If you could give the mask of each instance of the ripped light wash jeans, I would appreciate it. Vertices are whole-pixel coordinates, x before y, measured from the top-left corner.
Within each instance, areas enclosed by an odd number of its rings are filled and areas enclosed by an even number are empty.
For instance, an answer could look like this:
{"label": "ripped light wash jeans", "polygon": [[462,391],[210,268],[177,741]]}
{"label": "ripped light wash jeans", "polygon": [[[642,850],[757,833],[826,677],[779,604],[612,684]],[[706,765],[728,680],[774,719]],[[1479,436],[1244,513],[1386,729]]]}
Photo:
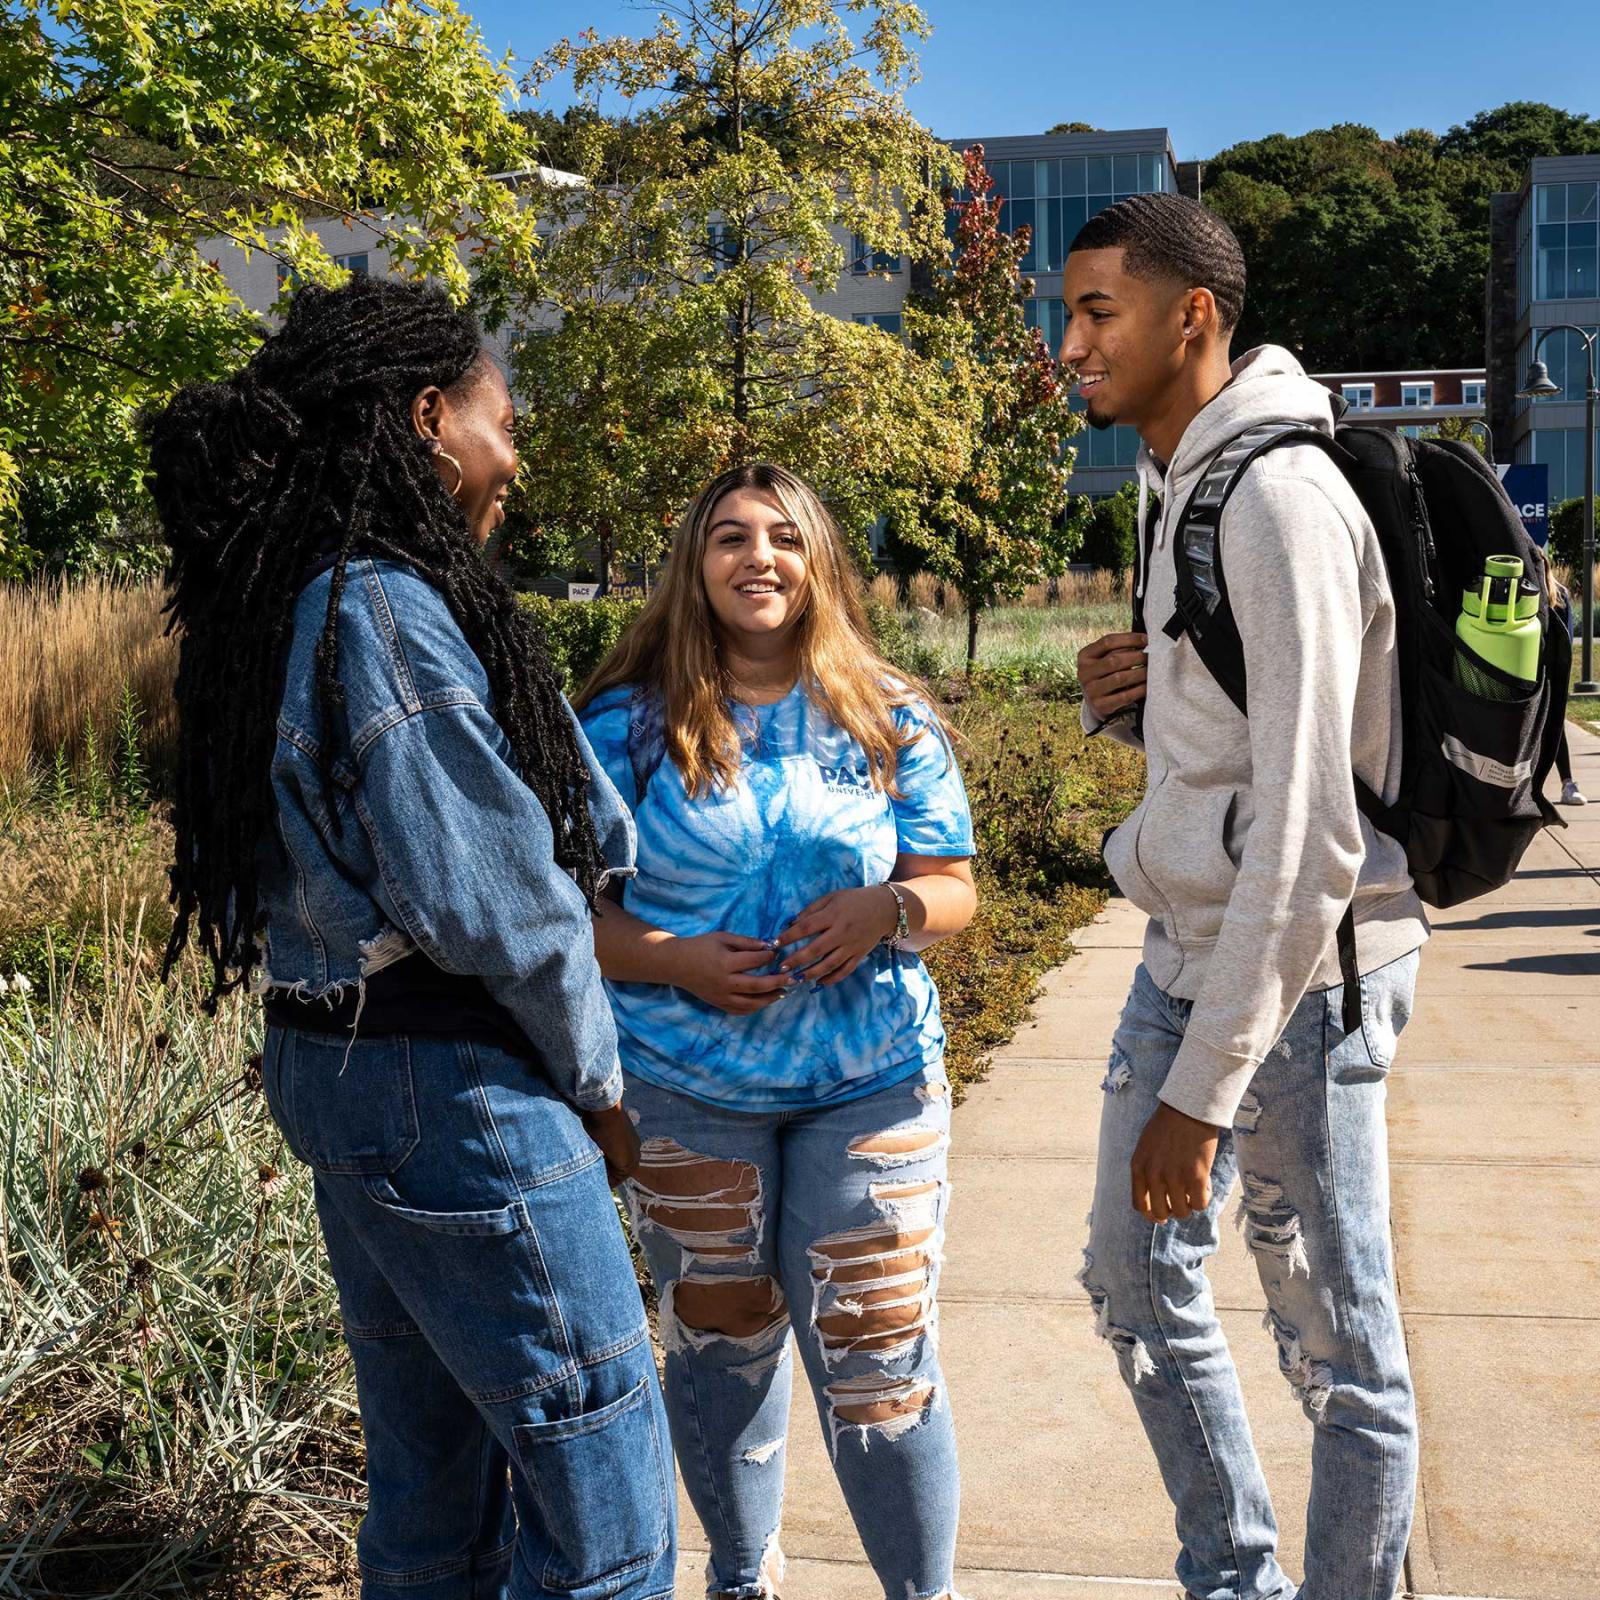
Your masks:
{"label": "ripped light wash jeans", "polygon": [[[1416,1419],[1390,1248],[1384,1080],[1411,1009],[1419,957],[1415,952],[1361,979],[1363,1029],[1343,1033],[1341,988],[1306,994],[1218,1144],[1210,1208],[1186,1221],[1146,1222],[1131,1206],[1130,1160],[1184,1035],[1191,1004],[1164,994],[1141,965],[1116,1033],[1104,1090],[1095,1202],[1082,1274],[1102,1334],[1113,1346],[1174,1505],[1181,1549],[1176,1574],[1195,1600],[1391,1600],[1400,1584],[1413,1512],[1417,1461]],[[1265,1289],[1280,1368],[1313,1425],[1313,1469],[1306,1538],[1306,1582],[1297,1592],[1277,1562],[1277,1524],[1248,1426],[1236,1371],[1216,1316],[1203,1264],[1218,1248],[1223,1207],[1237,1177],[1243,1183],[1238,1215]]]}
{"label": "ripped light wash jeans", "polygon": [[949,1087],[940,1064],[878,1093],[824,1109],[749,1114],[720,1108],[627,1075],[625,1097],[642,1139],[642,1165],[624,1192],[660,1296],[659,1334],[666,1353],[666,1403],[681,1473],[709,1540],[707,1593],[747,1600],[776,1595],[783,1562],[778,1542],[792,1379],[789,1336],[792,1326],[841,1487],[873,1569],[893,1600],[950,1594],[959,1501],[955,1440],[946,1386],[938,1364],[936,1291],[948,1194]]}

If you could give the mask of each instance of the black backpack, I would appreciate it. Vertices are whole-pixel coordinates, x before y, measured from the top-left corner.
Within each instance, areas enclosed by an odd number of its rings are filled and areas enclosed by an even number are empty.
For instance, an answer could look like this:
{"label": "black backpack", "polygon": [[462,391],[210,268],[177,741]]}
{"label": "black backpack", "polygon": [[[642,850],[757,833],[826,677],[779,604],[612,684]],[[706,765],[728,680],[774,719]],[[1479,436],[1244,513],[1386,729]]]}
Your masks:
{"label": "black backpack", "polygon": [[[1339,426],[1333,436],[1299,424],[1275,423],[1251,429],[1219,452],[1184,506],[1175,532],[1176,612],[1164,631],[1174,639],[1187,634],[1200,659],[1242,714],[1248,704],[1243,647],[1230,604],[1217,537],[1223,511],[1249,465],[1269,450],[1307,444],[1328,453],[1354,491],[1377,532],[1394,595],[1402,708],[1402,765],[1398,796],[1389,806],[1356,777],[1357,803],[1370,822],[1403,844],[1418,894],[1429,905],[1444,909],[1505,885],[1539,830],[1562,821],[1541,792],[1561,738],[1571,663],[1571,642],[1562,618],[1547,604],[1543,552],[1532,542],[1493,470],[1474,449],[1460,441],[1415,440],[1378,427]],[[1543,633],[1541,682],[1532,690],[1464,648],[1454,634],[1464,591],[1480,583],[1488,556],[1516,555],[1539,585],[1539,618]],[[1361,1025],[1353,908],[1346,909],[1338,934],[1347,1033]],[[1143,633],[1142,604],[1136,597],[1134,629]],[[1150,523],[1143,532],[1148,572]]]}

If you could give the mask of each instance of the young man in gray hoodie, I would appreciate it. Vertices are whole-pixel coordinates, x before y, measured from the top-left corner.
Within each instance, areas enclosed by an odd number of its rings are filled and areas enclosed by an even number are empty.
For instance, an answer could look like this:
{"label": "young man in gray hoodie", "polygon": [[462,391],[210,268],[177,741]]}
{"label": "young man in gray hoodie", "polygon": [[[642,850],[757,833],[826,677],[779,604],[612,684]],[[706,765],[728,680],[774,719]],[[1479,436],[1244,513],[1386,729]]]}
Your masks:
{"label": "young man in gray hoodie", "polygon": [[[1106,841],[1106,860],[1123,893],[1149,915],[1143,959],[1113,1041],[1103,1104],[1096,1196],[1082,1280],[1129,1385],[1177,1514],[1179,1577],[1192,1600],[1390,1600],[1400,1582],[1415,1498],[1415,1414],[1390,1253],[1384,1079],[1411,1007],[1425,920],[1399,843],[1373,829],[1358,809],[1352,773],[1389,801],[1399,785],[1401,728],[1393,601],[1375,531],[1333,462],[1315,446],[1282,447],[1250,465],[1222,516],[1219,550],[1247,664],[1248,717],[1236,708],[1185,639],[1163,631],[1175,609],[1174,533],[1188,496],[1221,449],[1253,426],[1280,420],[1332,432],[1332,397],[1284,350],[1266,345],[1229,364],[1246,281],[1242,252],[1227,226],[1196,203],[1171,195],[1138,195],[1099,214],[1077,235],[1063,278],[1068,324],[1060,360],[1075,369],[1091,425],[1132,424],[1142,436],[1139,586],[1148,632],[1106,636],[1079,655],[1086,726],[1145,750],[1149,772],[1143,803]],[[1264,1285],[1281,1367],[1315,1428],[1304,1585],[1297,1591],[1276,1561],[1277,1525],[1202,1264],[1217,1249],[1222,1207],[1238,1178],[1241,1221]],[[1345,1033],[1336,929],[1353,903],[1363,1027]]]}

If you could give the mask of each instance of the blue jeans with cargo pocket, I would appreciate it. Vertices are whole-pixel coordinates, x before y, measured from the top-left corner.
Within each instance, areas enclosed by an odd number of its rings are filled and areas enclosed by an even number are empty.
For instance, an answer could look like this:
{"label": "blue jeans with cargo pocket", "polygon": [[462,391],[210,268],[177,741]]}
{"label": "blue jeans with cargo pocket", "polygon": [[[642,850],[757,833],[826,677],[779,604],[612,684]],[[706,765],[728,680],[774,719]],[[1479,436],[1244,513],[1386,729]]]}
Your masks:
{"label": "blue jeans with cargo pocket", "polygon": [[545,1084],[534,1063],[482,1043],[423,1037],[346,1038],[273,1028],[268,1029],[263,1071],[270,1110],[294,1154],[314,1169],[316,1200],[355,1370],[366,1449],[369,1507],[357,1540],[364,1600],[670,1600],[675,1556],[674,1486],[665,1419],[640,1296],[599,1153],[572,1109]]}

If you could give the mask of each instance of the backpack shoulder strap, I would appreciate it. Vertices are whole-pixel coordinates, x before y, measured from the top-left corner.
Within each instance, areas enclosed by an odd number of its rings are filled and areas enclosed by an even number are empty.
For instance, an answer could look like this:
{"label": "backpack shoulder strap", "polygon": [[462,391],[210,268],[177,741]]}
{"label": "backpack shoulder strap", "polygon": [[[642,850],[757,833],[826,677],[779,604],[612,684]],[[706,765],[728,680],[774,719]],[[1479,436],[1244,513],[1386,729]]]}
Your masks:
{"label": "backpack shoulder strap", "polygon": [[1183,508],[1174,533],[1176,581],[1175,610],[1164,631],[1174,640],[1187,633],[1200,659],[1242,715],[1247,713],[1247,690],[1243,646],[1231,608],[1221,558],[1220,531],[1223,512],[1251,464],[1270,451],[1288,445],[1309,444],[1325,450],[1337,462],[1342,454],[1334,437],[1296,423],[1265,423],[1235,438],[1214,457]]}

